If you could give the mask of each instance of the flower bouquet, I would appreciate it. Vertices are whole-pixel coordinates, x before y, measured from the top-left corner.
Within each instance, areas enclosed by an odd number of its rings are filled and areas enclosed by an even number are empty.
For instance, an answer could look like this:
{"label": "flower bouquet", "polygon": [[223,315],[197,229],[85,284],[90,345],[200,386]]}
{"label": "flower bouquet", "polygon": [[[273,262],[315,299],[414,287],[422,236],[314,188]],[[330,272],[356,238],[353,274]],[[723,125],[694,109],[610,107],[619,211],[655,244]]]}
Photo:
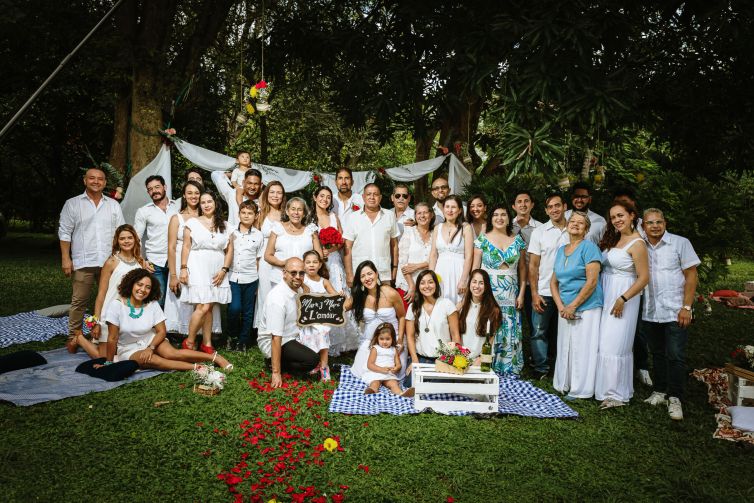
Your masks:
{"label": "flower bouquet", "polygon": [[462,375],[466,373],[470,367],[472,362],[469,357],[470,353],[469,349],[453,342],[445,342],[439,341],[440,343],[438,350],[439,355],[435,362],[435,371],[440,372]]}
{"label": "flower bouquet", "polygon": [[731,356],[734,360],[735,364],[740,367],[748,367],[754,369],[754,345],[739,345],[731,352]]}
{"label": "flower bouquet", "polygon": [[211,396],[219,394],[223,388],[226,377],[224,374],[214,369],[208,365],[197,365],[192,374],[195,380],[193,391],[200,394]]}
{"label": "flower bouquet", "polygon": [[327,227],[319,230],[319,236],[320,242],[323,247],[328,249],[336,247],[343,244],[344,242],[343,238],[340,232],[336,228],[332,227]]}

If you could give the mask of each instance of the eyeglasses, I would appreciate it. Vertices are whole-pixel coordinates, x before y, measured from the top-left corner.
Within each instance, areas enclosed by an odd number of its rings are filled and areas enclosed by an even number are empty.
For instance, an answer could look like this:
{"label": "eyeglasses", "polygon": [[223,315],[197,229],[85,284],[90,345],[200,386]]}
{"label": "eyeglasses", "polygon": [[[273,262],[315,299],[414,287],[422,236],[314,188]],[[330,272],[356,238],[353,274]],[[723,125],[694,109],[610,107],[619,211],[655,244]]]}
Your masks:
{"label": "eyeglasses", "polygon": [[303,270],[295,271],[284,270],[286,272],[292,276],[296,277],[296,276],[300,277],[304,277],[305,273]]}
{"label": "eyeglasses", "polygon": [[591,197],[590,195],[576,194],[575,194],[571,197],[574,199],[587,199]]}
{"label": "eyeglasses", "polygon": [[440,190],[449,190],[449,185],[438,185],[440,186],[435,186],[431,188],[431,191],[434,192]]}
{"label": "eyeglasses", "polygon": [[409,194],[397,193],[392,195],[394,196],[393,197],[397,199],[407,199],[410,197]]}

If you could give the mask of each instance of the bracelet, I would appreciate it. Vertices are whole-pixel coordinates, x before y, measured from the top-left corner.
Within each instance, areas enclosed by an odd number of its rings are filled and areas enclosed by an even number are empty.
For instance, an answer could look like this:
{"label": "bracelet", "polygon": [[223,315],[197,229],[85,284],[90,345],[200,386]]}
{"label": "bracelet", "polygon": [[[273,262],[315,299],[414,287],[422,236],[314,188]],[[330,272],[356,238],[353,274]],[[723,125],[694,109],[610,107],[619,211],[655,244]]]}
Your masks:
{"label": "bracelet", "polygon": [[111,361],[105,361],[103,365],[110,365],[114,363]]}
{"label": "bracelet", "polygon": [[623,295],[620,296],[620,297],[624,302],[624,303],[628,302],[628,299]]}
{"label": "bracelet", "polygon": [[221,270],[226,273],[228,273],[230,269],[229,267],[223,266]]}
{"label": "bracelet", "polygon": [[185,265],[181,265],[180,269],[182,270],[187,269],[188,269],[187,265],[183,264]]}

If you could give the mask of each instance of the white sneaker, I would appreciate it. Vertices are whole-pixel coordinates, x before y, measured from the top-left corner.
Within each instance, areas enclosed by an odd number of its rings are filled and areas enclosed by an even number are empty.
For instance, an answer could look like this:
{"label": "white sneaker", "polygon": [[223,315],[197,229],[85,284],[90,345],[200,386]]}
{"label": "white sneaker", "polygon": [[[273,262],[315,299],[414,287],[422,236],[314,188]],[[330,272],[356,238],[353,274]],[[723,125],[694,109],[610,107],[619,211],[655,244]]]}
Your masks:
{"label": "white sneaker", "polygon": [[651,394],[649,398],[644,400],[644,402],[654,406],[663,404],[667,404],[666,395],[665,393],[657,392],[656,391]]}
{"label": "white sneaker", "polygon": [[654,384],[651,378],[648,370],[640,369],[638,375],[639,381],[643,384],[650,387]]}
{"label": "white sneaker", "polygon": [[683,415],[682,406],[680,400],[676,397],[669,397],[668,412],[671,419],[678,421],[683,420]]}

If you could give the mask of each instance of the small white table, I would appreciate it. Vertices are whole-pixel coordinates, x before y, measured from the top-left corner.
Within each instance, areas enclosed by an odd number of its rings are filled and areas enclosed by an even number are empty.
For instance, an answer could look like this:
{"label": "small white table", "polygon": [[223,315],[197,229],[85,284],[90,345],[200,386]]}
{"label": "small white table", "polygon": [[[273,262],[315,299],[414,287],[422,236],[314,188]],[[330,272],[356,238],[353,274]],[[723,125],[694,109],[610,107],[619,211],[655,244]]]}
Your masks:
{"label": "small white table", "polygon": [[[434,364],[419,363],[411,365],[415,391],[414,404],[414,409],[419,410],[430,408],[437,412],[445,413],[459,411],[486,413],[498,412],[499,378],[493,371],[482,372],[479,366],[473,366],[464,374],[460,375],[440,372],[436,372]],[[429,399],[428,394],[440,394],[438,393],[463,395],[473,398],[469,401],[457,401]]]}

